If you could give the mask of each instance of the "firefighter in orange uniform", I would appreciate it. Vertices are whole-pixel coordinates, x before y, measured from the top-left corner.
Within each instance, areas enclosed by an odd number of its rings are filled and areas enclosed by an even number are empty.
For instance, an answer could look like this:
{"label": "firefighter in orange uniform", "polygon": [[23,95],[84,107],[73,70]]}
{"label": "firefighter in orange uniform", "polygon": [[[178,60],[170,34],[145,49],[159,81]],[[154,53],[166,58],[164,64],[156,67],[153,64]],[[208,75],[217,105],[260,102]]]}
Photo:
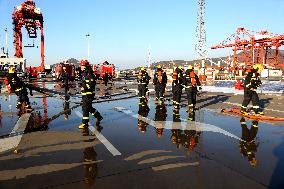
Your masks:
{"label": "firefighter in orange uniform", "polygon": [[173,75],[172,89],[173,95],[173,120],[176,121],[180,121],[180,114],[179,114],[181,98],[184,81],[184,77],[183,72],[184,71],[182,66],[180,66],[174,70]]}
{"label": "firefighter in orange uniform", "polygon": [[196,98],[198,91],[198,86],[200,91],[201,89],[201,84],[198,77],[195,73],[194,71],[194,67],[191,65],[189,65],[186,71],[185,76],[185,80],[184,86],[185,84],[185,90],[187,94],[188,104],[189,121],[190,120],[192,120],[193,122],[191,114],[195,112],[194,111],[196,104]]}
{"label": "firefighter in orange uniform", "polygon": [[156,102],[159,102],[160,100],[161,104],[164,100],[164,95],[167,82],[167,77],[166,72],[164,72],[162,67],[160,66],[162,65],[158,65],[157,68],[157,69],[154,75],[153,83],[155,86],[155,92],[156,92],[155,96],[156,96],[155,98]]}

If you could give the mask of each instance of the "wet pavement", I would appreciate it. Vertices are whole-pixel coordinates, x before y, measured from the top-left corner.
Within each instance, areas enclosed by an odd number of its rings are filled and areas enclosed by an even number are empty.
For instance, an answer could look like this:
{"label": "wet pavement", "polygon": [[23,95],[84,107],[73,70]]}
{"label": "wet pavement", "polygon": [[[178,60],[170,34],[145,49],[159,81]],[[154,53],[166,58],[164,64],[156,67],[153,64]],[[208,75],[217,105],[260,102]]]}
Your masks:
{"label": "wet pavement", "polygon": [[[199,100],[199,109],[196,113],[195,122],[187,121],[187,114],[184,107],[180,111],[182,118],[181,122],[173,122],[171,102],[166,102],[166,106],[156,106],[151,96],[149,103],[150,112],[140,112],[138,106],[138,98],[126,94],[115,98],[118,100],[100,99],[100,103],[93,104],[102,114],[104,118],[100,125],[96,125],[96,118],[91,118],[90,130],[79,130],[78,127],[81,123],[81,114],[80,97],[73,97],[67,102],[58,96],[51,97],[42,95],[34,95],[30,100],[35,111],[31,115],[29,122],[24,133],[15,133],[22,138],[17,147],[9,150],[0,152],[0,188],[126,188],[284,188],[282,176],[284,172],[284,128],[281,123],[255,122],[248,120],[243,120],[239,117],[229,116],[218,113],[217,109],[221,108],[220,102],[215,99]],[[0,96],[2,112],[13,112],[1,115],[0,143],[13,137],[9,135],[13,130],[19,118],[15,109],[16,97],[12,95],[6,102],[5,96]],[[232,99],[232,104],[235,97],[227,97]],[[16,149],[18,153],[12,153]]]}

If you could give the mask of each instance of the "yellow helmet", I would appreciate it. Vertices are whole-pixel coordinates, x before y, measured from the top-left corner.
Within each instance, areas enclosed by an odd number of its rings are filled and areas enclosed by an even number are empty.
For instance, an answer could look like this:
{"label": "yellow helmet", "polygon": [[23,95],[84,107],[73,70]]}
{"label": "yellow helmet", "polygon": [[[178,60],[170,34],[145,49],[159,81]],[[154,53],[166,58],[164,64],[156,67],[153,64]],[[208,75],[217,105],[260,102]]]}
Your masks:
{"label": "yellow helmet", "polygon": [[182,66],[177,67],[181,70],[183,70],[185,68]]}
{"label": "yellow helmet", "polygon": [[256,166],[257,165],[257,161],[255,157],[254,157],[250,160],[249,161],[250,165],[252,166]]}
{"label": "yellow helmet", "polygon": [[157,67],[158,69],[162,68],[161,65],[158,65]]}
{"label": "yellow helmet", "polygon": [[15,67],[9,67],[8,72],[9,73],[15,73]]}
{"label": "yellow helmet", "polygon": [[187,69],[192,70],[193,70],[194,67],[191,65],[189,65]]}
{"label": "yellow helmet", "polygon": [[143,67],[141,67],[141,71],[145,71],[145,68]]}
{"label": "yellow helmet", "polygon": [[255,64],[254,66],[253,64],[253,69],[261,71],[263,70],[263,65],[261,64]]}

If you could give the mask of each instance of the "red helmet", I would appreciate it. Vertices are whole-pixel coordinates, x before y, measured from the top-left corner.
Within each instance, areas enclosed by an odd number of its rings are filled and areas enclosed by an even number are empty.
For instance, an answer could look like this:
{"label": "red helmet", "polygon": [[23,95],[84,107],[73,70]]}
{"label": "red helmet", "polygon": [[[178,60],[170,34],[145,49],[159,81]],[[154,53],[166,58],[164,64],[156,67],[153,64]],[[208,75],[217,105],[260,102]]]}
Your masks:
{"label": "red helmet", "polygon": [[87,60],[81,60],[80,62],[80,66],[85,66],[86,67],[90,66],[89,61]]}

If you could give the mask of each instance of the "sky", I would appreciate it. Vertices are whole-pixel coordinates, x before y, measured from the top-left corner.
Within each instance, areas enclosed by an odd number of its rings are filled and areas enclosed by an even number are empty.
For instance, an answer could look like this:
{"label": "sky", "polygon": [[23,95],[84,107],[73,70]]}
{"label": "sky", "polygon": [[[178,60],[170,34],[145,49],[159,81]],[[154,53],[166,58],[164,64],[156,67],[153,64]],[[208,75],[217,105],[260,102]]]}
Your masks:
{"label": "sky", "polygon": [[[90,34],[90,63],[98,63],[107,60],[121,69],[129,68],[133,68],[137,66],[147,65],[148,57],[148,51],[150,46],[152,62],[167,60],[192,60],[197,58],[198,56],[194,49],[196,40],[197,0],[79,0],[35,0],[36,6],[40,8],[43,14],[44,20],[45,44],[45,56],[46,64],[53,64],[68,58],[87,59],[87,41],[86,34]],[[284,0],[206,0],[205,26],[207,35],[207,47],[220,43],[235,32],[238,27],[244,27],[248,29],[256,31],[267,30],[273,33],[280,34],[284,34],[284,27],[283,23],[284,13]],[[5,34],[4,29],[8,27],[9,49],[10,55],[14,55],[13,36],[12,14],[14,7],[19,5],[25,0],[0,0],[0,47],[5,46]],[[28,65],[40,65],[40,48],[24,48],[23,51]],[[228,56],[230,52],[229,48],[222,50],[208,50],[208,57]],[[34,43],[32,40],[27,38],[27,34],[23,29],[23,45]],[[40,47],[40,41],[35,40],[35,45]]]}

